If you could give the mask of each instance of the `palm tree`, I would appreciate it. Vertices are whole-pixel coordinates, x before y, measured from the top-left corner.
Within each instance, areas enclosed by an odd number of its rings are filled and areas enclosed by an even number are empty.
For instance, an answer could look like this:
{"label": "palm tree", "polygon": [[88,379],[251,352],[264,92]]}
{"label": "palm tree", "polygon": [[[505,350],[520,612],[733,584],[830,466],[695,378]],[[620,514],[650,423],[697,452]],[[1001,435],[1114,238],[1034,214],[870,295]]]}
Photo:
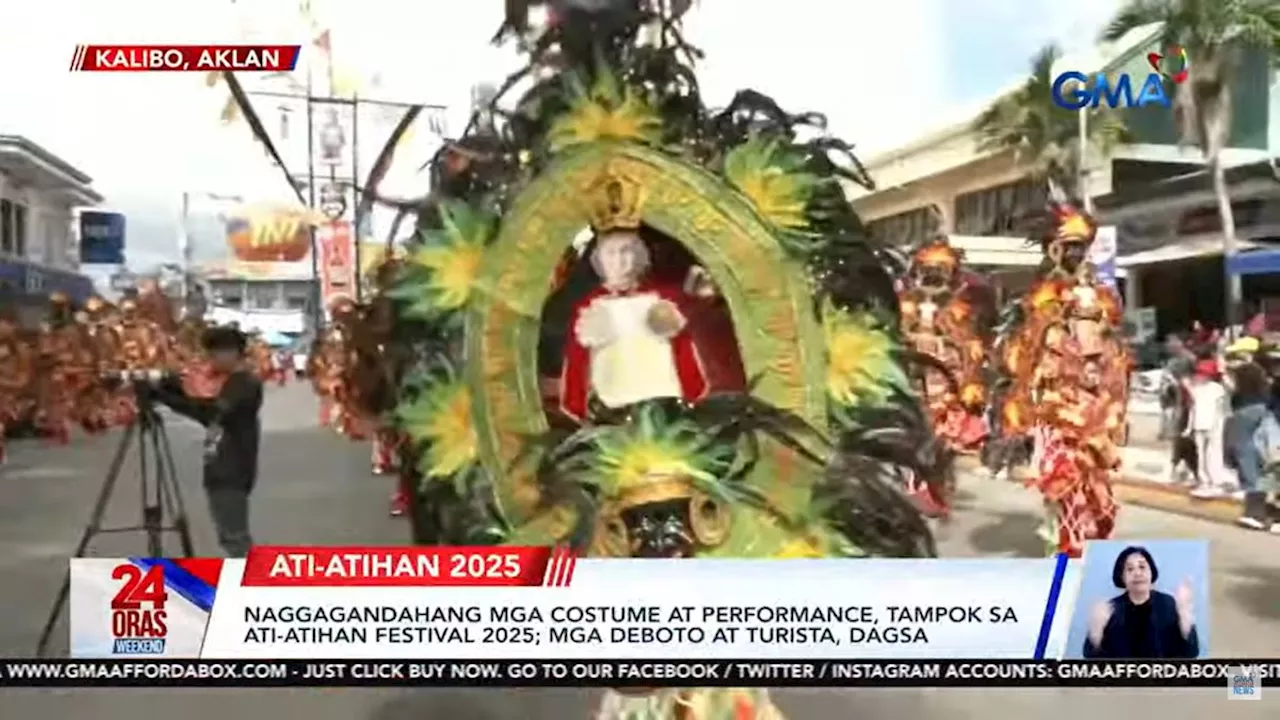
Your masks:
{"label": "palm tree", "polygon": [[[1051,89],[1055,78],[1052,68],[1062,54],[1056,45],[1048,45],[1039,50],[1032,60],[1030,73],[1023,85],[992,103],[974,122],[979,149],[986,152],[1012,150],[1020,161],[1026,162],[1047,185],[1052,198],[1062,199],[1069,194],[1067,190],[1083,162],[1080,144],[1080,112],[1087,112],[1088,144],[1105,152],[1124,138],[1125,130],[1121,115],[1103,107],[1074,111],[1059,107],[1053,100]],[[1085,188],[1077,188],[1082,198],[1086,196]]]}
{"label": "palm tree", "polygon": [[1226,306],[1228,327],[1237,323],[1242,292],[1239,276],[1231,273],[1227,261],[1236,251],[1237,242],[1231,201],[1221,154],[1230,139],[1233,87],[1241,49],[1250,46],[1266,50],[1274,56],[1280,47],[1280,0],[1128,0],[1101,34],[1104,41],[1115,41],[1135,28],[1161,23],[1160,40],[1162,48],[1182,47],[1190,58],[1187,80],[1177,86],[1175,100],[1176,117],[1183,142],[1200,146],[1211,176],[1221,221],[1227,293]]}

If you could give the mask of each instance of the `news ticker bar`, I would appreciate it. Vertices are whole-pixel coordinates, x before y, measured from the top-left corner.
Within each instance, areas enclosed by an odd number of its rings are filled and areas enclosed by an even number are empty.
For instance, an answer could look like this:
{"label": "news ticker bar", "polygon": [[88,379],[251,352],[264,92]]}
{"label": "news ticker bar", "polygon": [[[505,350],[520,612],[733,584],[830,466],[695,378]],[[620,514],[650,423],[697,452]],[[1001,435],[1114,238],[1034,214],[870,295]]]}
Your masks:
{"label": "news ticker bar", "polygon": [[123,660],[0,660],[0,687],[612,687],[616,688],[693,687],[1215,687],[1248,681],[1263,687],[1280,675],[1280,659],[1253,660],[1119,661],[922,660],[589,660],[434,660],[374,661],[345,659],[272,661],[216,660]]}

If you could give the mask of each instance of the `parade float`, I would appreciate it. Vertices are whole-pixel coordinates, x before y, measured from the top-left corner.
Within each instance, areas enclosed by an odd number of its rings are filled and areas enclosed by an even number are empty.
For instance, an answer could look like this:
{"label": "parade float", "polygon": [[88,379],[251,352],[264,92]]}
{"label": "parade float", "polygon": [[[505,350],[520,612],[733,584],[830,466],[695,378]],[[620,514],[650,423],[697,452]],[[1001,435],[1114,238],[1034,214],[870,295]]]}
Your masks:
{"label": "parade float", "polygon": [[1042,493],[1047,514],[1043,532],[1051,552],[1066,552],[1078,558],[1086,541],[1112,537],[1117,511],[1111,483],[1120,462],[1120,447],[1124,440],[1131,359],[1122,334],[1122,305],[1116,290],[1100,281],[1087,257],[1097,229],[1093,219],[1070,203],[1053,203],[1040,242],[1044,258],[1037,281],[1013,308],[1003,333],[1001,365],[1007,380],[1000,402],[1001,432],[1005,440],[1031,436],[1035,444],[1029,485]]}
{"label": "parade float", "polygon": [[[375,338],[352,346],[382,345],[397,378],[394,416],[417,542],[566,545],[597,557],[919,557],[935,554],[930,528],[905,490],[912,481],[942,493],[951,471],[910,386],[892,281],[845,197],[843,183],[869,183],[847,144],[821,132],[821,116],[788,114],[760,92],[742,91],[724,111],[712,112],[702,102],[689,62],[697,53],[683,42],[673,18],[632,6],[557,13],[546,27],[524,30],[531,61],[506,87],[528,78],[533,86],[514,101],[501,91],[463,136],[448,144],[433,163],[435,191],[419,214],[420,231],[380,297],[391,301],[392,321]],[[639,700],[653,717],[667,717],[672,695]],[[736,694],[718,692],[698,696],[728,703]]]}
{"label": "parade float", "polygon": [[[321,395],[334,401],[338,426],[354,436],[380,432],[395,449],[415,543],[561,545],[592,557],[928,557],[936,552],[931,530],[911,491],[918,488],[943,505],[951,483],[950,462],[911,386],[913,352],[902,343],[894,283],[845,196],[845,183],[871,184],[848,144],[825,133],[820,114],[789,114],[761,92],[741,91],[724,110],[712,111],[702,101],[691,65],[699,53],[684,42],[670,10],[653,11],[648,3],[616,3],[607,8],[553,7],[547,23],[536,27],[516,11],[504,27],[529,55],[528,61],[430,162],[434,190],[417,209],[418,233],[399,255],[386,257],[367,303],[340,302],[313,355],[312,376]],[[777,717],[762,691],[661,691],[623,701],[615,713],[627,717]]]}
{"label": "parade float", "polygon": [[937,367],[922,367],[915,378],[917,392],[929,411],[935,432],[954,453],[976,454],[987,440],[988,431],[984,416],[988,402],[987,363],[995,317],[994,297],[989,287],[965,267],[963,251],[953,246],[945,236],[938,236],[916,248],[900,284],[899,295],[903,332],[909,347],[937,362]]}

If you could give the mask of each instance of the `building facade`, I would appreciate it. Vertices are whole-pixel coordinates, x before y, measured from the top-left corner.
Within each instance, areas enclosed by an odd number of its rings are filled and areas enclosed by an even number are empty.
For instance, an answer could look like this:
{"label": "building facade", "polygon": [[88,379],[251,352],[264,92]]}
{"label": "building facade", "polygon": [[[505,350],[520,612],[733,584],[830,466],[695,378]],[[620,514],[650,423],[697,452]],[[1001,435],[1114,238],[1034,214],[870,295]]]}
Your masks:
{"label": "building facade", "polygon": [[79,303],[87,299],[95,292],[92,280],[79,273],[79,248],[73,228],[76,208],[100,205],[103,199],[92,187],[92,178],[47,150],[23,137],[0,135],[0,305],[11,305],[24,323],[33,323],[42,318],[50,294],[61,291]]}
{"label": "building facade", "polygon": [[955,246],[964,249],[969,263],[987,272],[999,293],[1018,292],[1026,284],[1039,260],[1039,251],[1027,246],[1025,220],[1033,210],[1043,209],[1046,197],[1043,184],[1032,180],[1030,169],[1018,161],[1012,152],[980,152],[972,118],[966,118],[913,143],[871,159],[863,163],[878,187],[873,191],[857,191],[851,199],[873,238],[893,246],[909,248],[940,233],[947,235]]}
{"label": "building facade", "polygon": [[[981,109],[935,133],[863,163],[877,184],[876,191],[856,190],[850,197],[871,234],[883,242],[907,247],[939,233],[948,235],[974,265],[985,270],[1002,293],[1018,293],[1030,280],[1040,253],[1027,245],[1031,223],[1047,204],[1047,188],[1012,151],[983,152],[973,127]],[[1142,307],[1160,295],[1154,288],[1170,281],[1155,267],[1221,255],[1222,240],[1212,194],[1200,150],[1179,146],[1174,112],[1162,106],[1121,109],[1129,135],[1124,143],[1105,153],[1086,151],[1083,186],[1090,200],[1096,199],[1099,222],[1116,226],[1120,287],[1131,310]],[[1231,166],[1255,163],[1266,158],[1269,139],[1275,134],[1270,110],[1274,76],[1264,55],[1245,50],[1240,54],[1234,98],[1232,135],[1223,159]],[[1095,49],[1089,57],[1063,58],[1055,69],[1144,77],[1150,71],[1145,54],[1158,50],[1158,29],[1140,29],[1110,48]],[[1233,199],[1241,203],[1237,217],[1246,245],[1261,241],[1272,234],[1271,212],[1260,211],[1280,187],[1254,175],[1233,186]],[[1129,274],[1149,278],[1129,292]],[[1220,257],[1216,260],[1219,297],[1223,271]],[[1168,323],[1179,324],[1186,313],[1180,310]],[[1211,286],[1195,281],[1208,293]]]}
{"label": "building facade", "polygon": [[316,295],[316,283],[309,260],[304,262],[249,262],[226,260],[201,265],[197,271],[209,299],[208,318],[219,323],[235,322],[246,330],[301,335],[307,333],[313,313],[312,304]]}

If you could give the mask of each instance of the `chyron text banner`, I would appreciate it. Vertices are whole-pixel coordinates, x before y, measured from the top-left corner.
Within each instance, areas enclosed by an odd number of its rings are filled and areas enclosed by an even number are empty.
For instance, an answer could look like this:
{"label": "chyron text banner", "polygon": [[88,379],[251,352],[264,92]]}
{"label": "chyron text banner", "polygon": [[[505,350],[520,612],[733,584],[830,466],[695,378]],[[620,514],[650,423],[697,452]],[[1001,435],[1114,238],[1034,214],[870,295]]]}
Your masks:
{"label": "chyron text banner", "polygon": [[243,560],[72,559],[71,648],[75,658],[140,657],[237,659],[394,658],[521,659],[720,659],[987,658],[1028,659],[1060,656],[1066,641],[1076,593],[1081,561],[1065,559],[848,560],[844,559],[729,560],[583,559],[560,547],[257,547]]}

